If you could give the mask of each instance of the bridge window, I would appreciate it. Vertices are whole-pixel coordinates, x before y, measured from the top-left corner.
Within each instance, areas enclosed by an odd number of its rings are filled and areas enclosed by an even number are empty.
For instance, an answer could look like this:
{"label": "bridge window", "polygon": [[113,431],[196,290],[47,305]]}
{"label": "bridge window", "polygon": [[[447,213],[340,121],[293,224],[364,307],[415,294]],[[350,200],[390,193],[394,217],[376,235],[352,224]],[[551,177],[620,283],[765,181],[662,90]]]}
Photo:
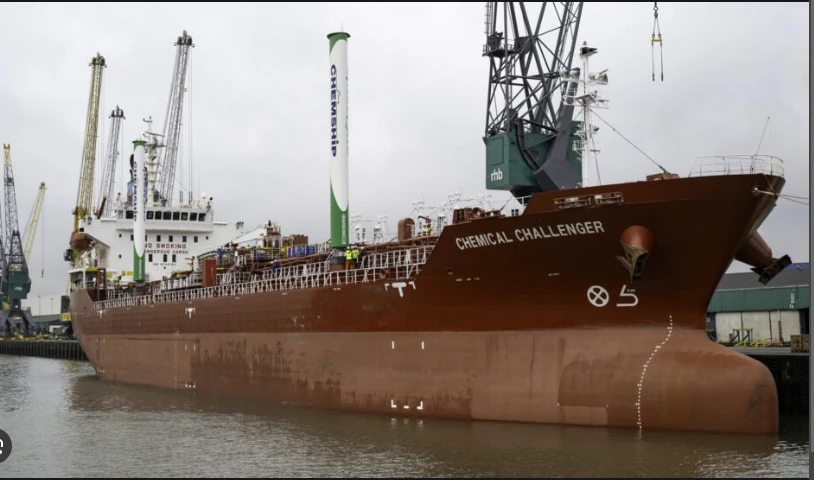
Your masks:
{"label": "bridge window", "polygon": [[188,218],[188,213],[186,212],[181,212],[181,219],[182,221],[186,221]]}
{"label": "bridge window", "polygon": [[175,211],[173,212],[172,213],[172,220],[179,220],[180,216],[180,212],[176,211]]}
{"label": "bridge window", "polygon": [[163,214],[163,220],[171,220],[172,218],[172,212],[170,211],[164,211]]}
{"label": "bridge window", "polygon": [[152,220],[153,218],[154,212],[152,211],[147,211],[146,218],[148,220]]}
{"label": "bridge window", "polygon": [[197,219],[197,213],[190,213],[190,221],[196,221]]}
{"label": "bridge window", "polygon": [[133,219],[133,211],[131,210],[127,210],[125,214],[125,218],[128,219]]}
{"label": "bridge window", "polygon": [[201,213],[199,216],[198,220],[202,222],[205,221],[206,214],[205,213]]}

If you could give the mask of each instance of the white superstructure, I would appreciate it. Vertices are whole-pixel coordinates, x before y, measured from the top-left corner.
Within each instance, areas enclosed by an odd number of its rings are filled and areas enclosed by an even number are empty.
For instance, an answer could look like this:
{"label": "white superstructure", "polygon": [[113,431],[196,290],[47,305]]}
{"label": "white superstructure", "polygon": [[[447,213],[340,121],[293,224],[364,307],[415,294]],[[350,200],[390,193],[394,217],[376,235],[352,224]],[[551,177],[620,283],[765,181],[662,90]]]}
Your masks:
{"label": "white superstructure", "polygon": [[[66,251],[65,260],[69,262],[69,291],[86,288],[94,289],[99,269],[104,269],[108,289],[134,281],[134,253],[136,248],[144,250],[144,281],[149,282],[167,278],[177,271],[187,271],[193,268],[197,256],[227,243],[243,234],[243,222],[232,223],[215,220],[211,197],[202,196],[196,201],[191,191],[179,192],[179,199],[173,199],[174,185],[179,176],[176,171],[184,96],[187,90],[186,81],[189,51],[192,46],[192,39],[185,30],[175,43],[176,54],[169,103],[162,133],[153,132],[151,116],[146,119],[147,129],[143,136],[146,169],[136,168],[131,158],[131,175],[124,196],[119,192],[116,199],[107,198],[105,205],[92,212],[90,206],[93,178],[93,155],[85,162],[81,177],[80,200],[86,196],[86,200],[77,202],[75,233],[72,237],[72,250]],[[134,231],[134,187],[137,175],[146,187],[144,243],[136,246]],[[96,60],[89,107],[91,112],[98,110],[101,70],[105,63],[99,55],[100,60]],[[88,138],[95,135],[98,115],[88,115]],[[114,172],[116,155],[109,155],[104,171]],[[112,193],[112,172],[102,184],[103,191]],[[117,143],[118,134],[112,134],[112,141]]]}
{"label": "white superstructure", "polygon": [[[145,271],[145,281],[149,282],[169,277],[176,271],[185,271],[193,268],[195,258],[202,253],[217,248],[244,234],[243,222],[216,221],[211,198],[202,198],[192,204],[187,203],[172,207],[148,206],[146,210]],[[133,205],[125,199],[118,197],[111,206],[111,216],[97,219],[90,217],[83,218],[80,223],[80,231],[92,238],[90,247],[80,255],[76,265],[69,272],[71,291],[81,288],[90,288],[95,285],[96,273],[100,268],[105,268],[108,286],[124,285],[133,280],[133,252],[134,234]]]}

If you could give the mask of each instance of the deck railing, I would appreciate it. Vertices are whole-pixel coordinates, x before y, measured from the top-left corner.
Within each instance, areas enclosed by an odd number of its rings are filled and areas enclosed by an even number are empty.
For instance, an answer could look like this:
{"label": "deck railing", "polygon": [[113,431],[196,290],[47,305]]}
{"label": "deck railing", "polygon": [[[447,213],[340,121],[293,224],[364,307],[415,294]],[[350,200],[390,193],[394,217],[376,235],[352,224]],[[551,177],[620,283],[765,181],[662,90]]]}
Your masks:
{"label": "deck railing", "polygon": [[765,174],[784,178],[784,172],[783,161],[779,158],[773,156],[763,155],[731,155],[725,156],[702,157],[697,159],[689,175],[690,177],[707,176],[734,175]]}
{"label": "deck railing", "polygon": [[[194,286],[182,290],[172,291],[158,289],[152,295],[134,296],[127,296],[94,302],[95,310],[153,304],[160,304],[226,296],[234,296],[277,291],[285,292],[301,289],[332,287],[389,280],[403,280],[415,278],[421,271],[432,251],[433,246],[424,246],[379,253],[368,254],[361,262],[359,268],[348,270],[330,271],[328,262],[297,265],[259,272],[253,275],[245,272],[235,271],[219,276],[223,283],[216,286],[206,287]],[[171,279],[162,282],[162,286],[171,284],[180,285],[182,279]]]}

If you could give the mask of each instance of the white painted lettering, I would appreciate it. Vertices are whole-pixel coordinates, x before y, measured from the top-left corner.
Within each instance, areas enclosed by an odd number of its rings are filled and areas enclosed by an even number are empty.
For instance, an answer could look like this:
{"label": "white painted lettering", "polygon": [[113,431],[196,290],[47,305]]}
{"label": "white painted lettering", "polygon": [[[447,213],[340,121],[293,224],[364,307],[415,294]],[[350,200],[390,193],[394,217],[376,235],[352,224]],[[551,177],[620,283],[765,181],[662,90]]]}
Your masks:
{"label": "white painted lettering", "polygon": [[[585,221],[573,223],[524,227],[515,229],[511,238],[505,231],[488,232],[455,238],[455,245],[461,250],[499,245],[508,243],[512,243],[516,240],[522,242],[579,235],[586,235],[606,233],[601,221]],[[149,253],[167,253],[166,247],[174,247],[178,244],[159,244],[166,250],[154,250]]]}

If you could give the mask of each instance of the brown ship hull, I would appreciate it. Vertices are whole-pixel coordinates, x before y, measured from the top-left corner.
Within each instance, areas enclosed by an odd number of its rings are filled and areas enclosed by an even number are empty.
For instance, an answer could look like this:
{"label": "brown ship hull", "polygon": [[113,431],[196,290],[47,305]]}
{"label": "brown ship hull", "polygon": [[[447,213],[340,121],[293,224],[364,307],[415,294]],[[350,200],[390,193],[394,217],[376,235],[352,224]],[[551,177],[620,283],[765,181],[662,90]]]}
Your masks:
{"label": "brown ship hull", "polygon": [[[246,294],[137,306],[94,308],[89,291],[71,292],[74,330],[101,379],[358,411],[418,416],[745,433],[773,433],[778,430],[777,397],[774,380],[764,365],[708,340],[704,329],[706,309],[719,278],[774,205],[773,197],[752,193],[755,187],[779,193],[784,180],[764,174],[642,182],[536,195],[520,216],[484,219],[446,227],[416,281],[399,287],[383,282]],[[591,195],[616,192],[623,201],[608,205],[557,210],[556,199],[568,195]]]}

